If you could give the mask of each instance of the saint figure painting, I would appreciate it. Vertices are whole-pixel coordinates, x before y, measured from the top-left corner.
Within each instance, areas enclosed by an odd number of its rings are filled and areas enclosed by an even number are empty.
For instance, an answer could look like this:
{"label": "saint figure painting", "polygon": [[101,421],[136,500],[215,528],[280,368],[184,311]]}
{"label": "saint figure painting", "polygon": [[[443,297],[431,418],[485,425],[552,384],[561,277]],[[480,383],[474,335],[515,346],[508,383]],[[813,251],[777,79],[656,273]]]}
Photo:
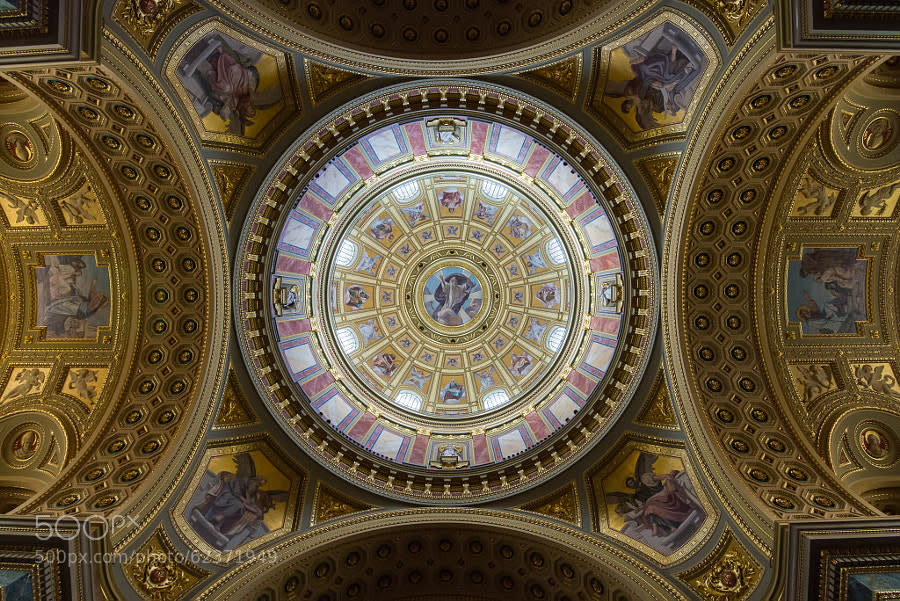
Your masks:
{"label": "saint figure painting", "polygon": [[677,550],[698,530],[706,517],[706,513],[679,458],[635,450],[611,473],[602,481],[607,518],[611,527],[633,539],[649,546],[662,554],[667,555]]}
{"label": "saint figure painting", "polygon": [[[271,489],[269,479],[257,470],[256,462],[249,452],[240,452],[231,456],[233,467],[214,471],[224,457],[217,457],[212,460],[186,508],[184,517],[195,531],[217,551],[230,551],[281,526],[284,520],[285,504],[288,498],[288,490]],[[267,471],[274,472],[276,479],[286,482],[286,478],[270,465],[265,465]],[[265,461],[260,452],[254,452],[260,460]]]}

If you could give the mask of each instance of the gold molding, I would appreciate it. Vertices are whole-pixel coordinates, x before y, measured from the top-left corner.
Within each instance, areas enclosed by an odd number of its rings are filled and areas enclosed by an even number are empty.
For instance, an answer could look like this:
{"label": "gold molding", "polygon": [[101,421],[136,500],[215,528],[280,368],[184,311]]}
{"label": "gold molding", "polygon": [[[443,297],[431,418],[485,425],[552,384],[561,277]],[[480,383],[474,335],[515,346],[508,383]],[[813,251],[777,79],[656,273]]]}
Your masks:
{"label": "gold molding", "polygon": [[711,553],[694,567],[678,574],[678,578],[687,584],[704,601],[743,601],[749,597],[759,584],[762,574],[762,568],[738,541],[727,526],[721,538]]}

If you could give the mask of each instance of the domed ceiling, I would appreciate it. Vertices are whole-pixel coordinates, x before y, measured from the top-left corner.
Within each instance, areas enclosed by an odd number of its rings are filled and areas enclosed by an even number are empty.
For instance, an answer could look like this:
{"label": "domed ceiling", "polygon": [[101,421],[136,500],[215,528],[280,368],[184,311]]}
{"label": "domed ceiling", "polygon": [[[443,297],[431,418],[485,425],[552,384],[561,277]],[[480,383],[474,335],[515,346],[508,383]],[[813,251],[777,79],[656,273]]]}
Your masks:
{"label": "domed ceiling", "polygon": [[[0,45],[0,421],[0,595],[42,583],[34,598],[325,600],[339,599],[625,601],[632,599],[743,601],[796,597],[793,587],[844,564],[810,559],[791,577],[785,546],[811,540],[791,532],[840,528],[851,581],[871,584],[864,569],[897,556],[900,525],[884,522],[900,505],[900,394],[897,332],[900,241],[900,123],[898,61],[866,47],[838,52],[814,44],[855,44],[864,36],[852,4],[839,10],[855,27],[851,37],[785,28],[807,8],[750,1],[601,2],[470,0],[262,1],[100,0],[59,6],[35,1],[22,10],[50,28],[31,47]],[[102,563],[36,561],[48,552],[100,552]],[[0,25],[26,36],[22,14],[0,10]],[[846,533],[864,516],[861,528],[885,543],[867,547]],[[49,48],[45,40],[78,24],[83,34]],[[884,48],[890,33],[868,32]]]}
{"label": "domed ceiling", "polygon": [[607,2],[583,2],[568,0],[542,0],[525,3],[502,0],[370,0],[354,3],[339,3],[317,0],[247,2],[242,0],[215,0],[217,5],[248,25],[270,31],[313,55],[377,68],[389,72],[405,72],[412,68],[426,68],[434,75],[495,68],[500,60],[520,66],[559,56],[615,24],[628,7]]}
{"label": "domed ceiling", "polygon": [[[289,398],[267,394],[280,407],[315,420],[342,441],[342,456],[364,455],[378,469],[409,470],[369,481],[388,493],[449,502],[504,494],[527,481],[532,487],[579,453],[574,453],[537,477],[499,479],[494,470],[511,460],[544,453],[582,415],[608,404],[594,424],[589,449],[614,423],[634,389],[610,387],[610,375],[625,366],[637,376],[647,360],[647,343],[654,327],[646,309],[654,302],[653,271],[636,278],[635,255],[623,247],[621,222],[628,223],[644,249],[652,249],[645,218],[635,203],[623,204],[634,193],[601,147],[592,147],[608,178],[601,185],[629,215],[622,222],[596,183],[584,177],[557,145],[504,120],[468,115],[462,112],[391,121],[353,137],[320,160],[324,166],[293,186],[274,230],[267,271],[271,287],[254,295],[267,305],[267,339],[281,360],[276,363],[291,390]],[[622,357],[621,342],[640,321],[645,342]],[[284,413],[285,425],[304,444],[307,425]],[[253,335],[243,332],[246,348],[258,348],[263,337],[257,325],[247,323]],[[256,256],[261,255],[250,221],[245,234]],[[458,477],[471,472],[480,475],[477,488]],[[261,363],[257,383],[265,391],[263,375],[275,366]],[[405,96],[428,93],[424,88],[400,91]],[[334,458],[327,449],[319,456],[333,465]],[[446,91],[462,99],[456,86]]]}

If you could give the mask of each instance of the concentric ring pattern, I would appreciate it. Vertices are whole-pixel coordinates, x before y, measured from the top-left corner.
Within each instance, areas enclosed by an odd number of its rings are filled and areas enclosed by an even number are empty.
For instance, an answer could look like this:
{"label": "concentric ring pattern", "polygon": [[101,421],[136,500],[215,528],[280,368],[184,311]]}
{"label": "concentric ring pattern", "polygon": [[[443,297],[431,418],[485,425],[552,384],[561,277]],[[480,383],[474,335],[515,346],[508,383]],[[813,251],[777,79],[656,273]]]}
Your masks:
{"label": "concentric ring pattern", "polygon": [[[261,207],[273,235],[257,242],[250,233],[252,262],[267,252],[263,294],[265,320],[244,333],[256,366],[257,385],[289,433],[329,467],[351,479],[398,496],[455,501],[510,493],[510,480],[495,470],[544,450],[553,468],[598,440],[583,423],[585,410],[597,432],[607,430],[621,412],[646,358],[655,275],[644,251],[638,258],[624,243],[643,250],[648,233],[629,188],[609,180],[614,167],[596,167],[590,180],[550,143],[509,120],[465,112],[440,113],[399,116],[360,131],[319,161],[319,167],[296,184],[274,220],[272,211]],[[547,446],[577,423],[578,441],[566,437],[564,450]],[[541,468],[535,478],[516,479],[516,485],[536,483],[556,469]],[[467,474],[480,479],[472,482],[446,481]],[[595,184],[605,177],[605,191]]]}

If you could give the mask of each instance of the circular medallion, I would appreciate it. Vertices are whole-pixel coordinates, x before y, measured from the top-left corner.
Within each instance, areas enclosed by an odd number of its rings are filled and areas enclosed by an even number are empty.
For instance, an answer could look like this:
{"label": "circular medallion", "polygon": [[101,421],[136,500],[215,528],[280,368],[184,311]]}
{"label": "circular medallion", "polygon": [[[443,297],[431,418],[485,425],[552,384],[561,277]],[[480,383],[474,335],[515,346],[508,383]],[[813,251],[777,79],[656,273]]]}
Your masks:
{"label": "circular medallion", "polygon": [[[421,304],[415,308],[422,310],[435,327],[449,331],[450,337],[458,331],[470,329],[471,322],[476,321],[484,306],[484,289],[479,278],[473,274],[471,268],[463,262],[462,266],[452,257],[449,261],[431,270],[427,277],[421,277],[420,281],[425,279],[423,286],[416,286],[414,297]],[[495,294],[499,301],[499,290],[495,292],[488,291],[488,303]],[[451,257],[458,252],[454,249],[447,252]],[[457,342],[457,338],[450,338],[449,342]],[[408,293],[407,300],[411,299],[412,295]]]}
{"label": "circular medallion", "polygon": [[[555,382],[545,381],[565,352],[574,316],[585,307],[586,281],[574,275],[573,264],[584,261],[577,238],[565,233],[547,209],[552,199],[503,182],[470,166],[466,170],[446,168],[399,176],[397,184],[369,196],[359,211],[335,223],[335,236],[326,240],[322,253],[331,268],[326,279],[328,295],[313,294],[333,301],[321,310],[329,315],[327,330],[339,364],[347,364],[355,377],[344,380],[357,398],[381,397],[385,402],[419,413],[459,418],[514,404],[534,389],[550,390]],[[604,302],[609,302],[610,284],[599,291]]]}
{"label": "circular medallion", "polygon": [[859,442],[865,453],[869,458],[877,461],[886,459],[891,452],[891,446],[889,437],[879,429],[872,427],[865,427],[860,431]]}
{"label": "circular medallion", "polygon": [[[461,105],[465,97],[449,87],[457,104],[446,113],[415,109],[385,114],[319,146],[322,156],[310,161],[311,140],[299,140],[261,190],[242,231],[243,256],[236,269],[235,307],[239,317],[241,346],[257,388],[284,429],[313,457],[348,480],[397,498],[461,504],[501,496],[541,482],[599,441],[623,412],[645,368],[655,330],[656,284],[655,252],[644,215],[625,177],[601,147],[570,123],[563,126],[581,150],[578,158],[569,157],[552,139],[562,124],[551,106],[538,109],[555,120],[532,128]],[[373,94],[334,115],[362,115],[385,97]],[[413,103],[432,88],[395,89]]]}

